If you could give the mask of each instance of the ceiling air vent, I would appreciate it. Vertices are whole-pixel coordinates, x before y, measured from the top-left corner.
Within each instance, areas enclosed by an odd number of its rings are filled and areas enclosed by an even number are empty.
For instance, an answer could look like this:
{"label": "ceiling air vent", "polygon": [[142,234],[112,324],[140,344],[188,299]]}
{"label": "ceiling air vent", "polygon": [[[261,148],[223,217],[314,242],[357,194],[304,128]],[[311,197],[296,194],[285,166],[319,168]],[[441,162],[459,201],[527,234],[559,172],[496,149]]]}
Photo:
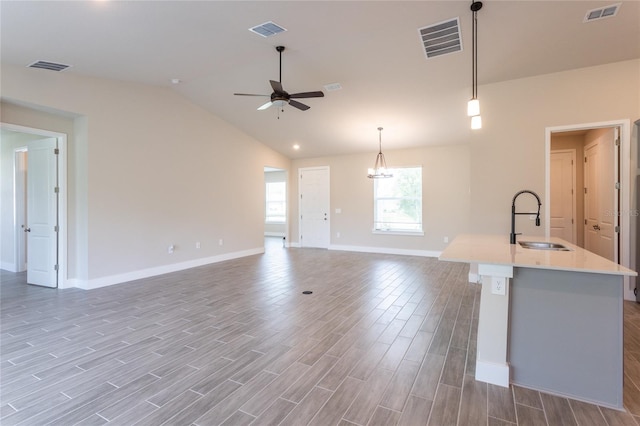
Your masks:
{"label": "ceiling air vent", "polygon": [[621,4],[617,4],[601,8],[589,10],[586,14],[583,22],[589,22],[615,16],[617,13]]}
{"label": "ceiling air vent", "polygon": [[63,71],[72,66],[68,65],[56,63],[45,61],[37,61],[28,65],[28,67],[49,70],[58,72]]}
{"label": "ceiling air vent", "polygon": [[418,29],[422,43],[424,47],[427,60],[435,57],[460,51],[462,50],[461,38],[460,33],[459,18],[453,19]]}
{"label": "ceiling air vent", "polygon": [[269,37],[288,30],[278,25],[271,21],[267,22],[259,25],[249,29],[251,31],[264,37]]}

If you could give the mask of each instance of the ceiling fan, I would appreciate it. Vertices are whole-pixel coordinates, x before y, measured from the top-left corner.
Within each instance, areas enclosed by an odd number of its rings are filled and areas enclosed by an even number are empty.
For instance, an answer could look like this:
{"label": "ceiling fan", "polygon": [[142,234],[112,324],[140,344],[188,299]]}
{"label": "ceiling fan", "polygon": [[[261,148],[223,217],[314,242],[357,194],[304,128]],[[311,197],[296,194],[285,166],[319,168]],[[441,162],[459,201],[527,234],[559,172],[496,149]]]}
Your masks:
{"label": "ceiling fan", "polygon": [[272,95],[249,94],[241,93],[234,93],[234,95],[243,96],[249,96],[270,97],[270,101],[257,108],[259,110],[264,110],[274,105],[278,107],[282,107],[286,104],[288,104],[303,111],[309,110],[309,106],[295,100],[296,99],[307,98],[324,97],[324,93],[321,91],[305,92],[290,94],[284,90],[281,83],[282,79],[282,53],[286,48],[283,46],[277,46],[276,49],[280,55],[280,76],[279,81],[270,80],[270,84],[273,90]]}

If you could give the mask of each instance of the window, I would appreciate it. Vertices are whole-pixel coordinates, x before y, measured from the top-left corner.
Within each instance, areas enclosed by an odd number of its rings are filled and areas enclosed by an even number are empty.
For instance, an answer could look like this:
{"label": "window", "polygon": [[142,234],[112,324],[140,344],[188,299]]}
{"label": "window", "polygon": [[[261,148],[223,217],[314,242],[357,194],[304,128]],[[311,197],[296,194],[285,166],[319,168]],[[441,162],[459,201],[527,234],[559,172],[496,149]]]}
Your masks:
{"label": "window", "polygon": [[417,233],[422,234],[422,167],[407,167],[403,168],[388,169],[394,176],[390,178],[374,179],[374,231],[389,232],[398,232]]}
{"label": "window", "polygon": [[266,182],[266,212],[265,223],[286,223],[286,182]]}

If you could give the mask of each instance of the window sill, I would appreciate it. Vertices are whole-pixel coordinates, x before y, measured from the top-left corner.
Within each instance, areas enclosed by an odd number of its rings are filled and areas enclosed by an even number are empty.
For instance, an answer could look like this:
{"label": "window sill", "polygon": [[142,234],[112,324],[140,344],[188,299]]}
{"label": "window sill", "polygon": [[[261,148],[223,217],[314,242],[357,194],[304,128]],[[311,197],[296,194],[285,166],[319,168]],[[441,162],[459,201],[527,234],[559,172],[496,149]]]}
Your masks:
{"label": "window sill", "polygon": [[405,231],[389,230],[385,230],[373,229],[372,232],[373,234],[390,235],[416,236],[424,236],[424,232],[422,231]]}

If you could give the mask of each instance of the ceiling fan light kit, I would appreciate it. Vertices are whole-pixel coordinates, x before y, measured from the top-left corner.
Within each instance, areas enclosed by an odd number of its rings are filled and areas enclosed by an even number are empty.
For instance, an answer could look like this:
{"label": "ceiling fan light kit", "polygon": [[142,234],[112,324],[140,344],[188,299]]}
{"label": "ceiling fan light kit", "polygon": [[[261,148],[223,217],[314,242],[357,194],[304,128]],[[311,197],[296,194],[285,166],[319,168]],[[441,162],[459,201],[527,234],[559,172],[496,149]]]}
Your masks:
{"label": "ceiling fan light kit", "polygon": [[383,129],[382,127],[378,127],[379,135],[379,152],[376,158],[374,168],[369,168],[367,177],[372,179],[377,178],[389,178],[393,177],[393,174],[389,173],[387,168],[386,161],[381,149],[381,133]]}
{"label": "ceiling fan light kit", "polygon": [[471,117],[471,129],[480,129],[482,126],[482,122],[480,114],[480,106],[479,101],[477,98],[477,76],[478,72],[477,67],[478,54],[477,43],[478,43],[477,36],[477,12],[482,8],[483,4],[481,1],[472,1],[470,8],[472,12],[472,96],[467,105],[467,115]]}
{"label": "ceiling fan light kit", "polygon": [[324,97],[323,91],[302,92],[290,94],[283,89],[282,82],[282,53],[286,48],[283,46],[276,46],[276,50],[279,54],[279,81],[269,80],[273,91],[270,95],[236,93],[233,95],[242,96],[249,96],[268,97],[271,99],[266,103],[257,108],[257,110],[264,110],[269,108],[274,105],[278,108],[282,108],[287,104],[303,111],[310,109],[311,108],[307,105],[295,100],[296,99]]}

